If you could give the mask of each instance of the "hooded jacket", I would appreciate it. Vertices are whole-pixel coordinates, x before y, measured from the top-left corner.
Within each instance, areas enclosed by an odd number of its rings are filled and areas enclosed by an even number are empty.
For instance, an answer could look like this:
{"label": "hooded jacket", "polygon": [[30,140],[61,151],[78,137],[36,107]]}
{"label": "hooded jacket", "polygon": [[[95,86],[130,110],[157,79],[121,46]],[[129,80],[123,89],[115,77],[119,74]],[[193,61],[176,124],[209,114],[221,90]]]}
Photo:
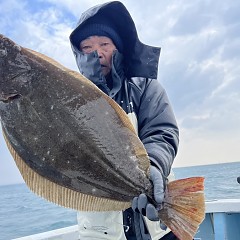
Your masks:
{"label": "hooded jacket", "polygon": [[[113,1],[92,8],[83,13],[75,30],[71,33],[70,38],[72,49],[81,73],[87,77],[112,98],[128,113],[134,112],[136,114],[138,126],[138,134],[146,149],[151,163],[158,167],[165,177],[169,175],[172,164],[177,152],[179,140],[179,133],[176,121],[166,93],[163,88],[157,80],[158,64],[160,53],[160,48],[149,46],[141,43],[138,37],[135,25],[128,11],[122,3],[117,1]],[[90,54],[83,54],[79,48],[78,34],[87,23],[97,22],[100,19],[108,20],[116,28],[123,43],[123,53],[115,52],[112,59],[112,86],[109,87],[105,78],[101,72],[101,68],[96,51]]]}
{"label": "hooded jacket", "polygon": [[[179,133],[177,125],[172,109],[165,91],[157,79],[158,68],[158,64],[160,53],[160,48],[149,46],[141,43],[138,37],[135,25],[129,13],[123,4],[117,1],[113,1],[92,8],[83,13],[76,28],[70,35],[70,40],[73,52],[78,66],[81,73],[117,102],[123,108],[127,114],[135,115],[137,119],[137,127],[138,135],[145,147],[150,159],[151,164],[157,166],[165,178],[169,175],[173,161],[177,153],[179,138]],[[84,27],[89,23],[99,23],[109,21],[118,33],[123,44],[123,49],[120,54],[117,50],[113,55],[111,75],[110,79],[106,80],[102,73],[100,64],[97,52],[86,54],[80,51],[79,35]],[[140,237],[136,230],[136,221],[141,218],[135,216],[131,209],[128,209],[123,212],[123,223],[128,226],[134,225],[135,231],[126,233],[127,239],[151,239],[147,232],[145,237]],[[160,233],[156,230],[154,240],[166,234],[166,232]],[[159,223],[156,223],[156,229],[159,229]]]}

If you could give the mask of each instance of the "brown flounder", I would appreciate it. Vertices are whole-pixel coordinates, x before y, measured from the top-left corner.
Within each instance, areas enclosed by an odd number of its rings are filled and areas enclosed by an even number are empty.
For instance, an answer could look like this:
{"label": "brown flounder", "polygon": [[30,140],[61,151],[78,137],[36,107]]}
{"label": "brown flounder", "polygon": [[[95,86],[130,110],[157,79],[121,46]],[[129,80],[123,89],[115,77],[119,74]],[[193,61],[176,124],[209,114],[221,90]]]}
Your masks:
{"label": "brown flounder", "polygon": [[[123,210],[130,206],[132,198],[144,192],[151,198],[152,194],[152,186],[148,177],[150,163],[145,149],[126,114],[118,104],[102,92],[92,83],[77,72],[71,71],[53,60],[41,54],[19,46],[9,39],[0,34],[0,114],[3,133],[9,149],[26,183],[31,190],[46,199],[62,206],[85,211],[94,211]],[[200,177],[173,181],[167,185],[163,207],[159,212],[159,217],[180,239],[188,240],[192,239],[204,217],[204,179]]]}
{"label": "brown flounder", "polygon": [[[87,195],[80,198],[87,197],[91,199],[90,209],[99,210],[114,209],[118,210],[127,206],[134,196],[142,192],[151,193],[151,185],[147,177],[149,165],[147,154],[126,114],[114,101],[98,89],[95,85],[78,73],[69,70],[45,56],[33,51],[20,47],[4,36],[0,36],[0,113],[3,130],[6,139],[12,151],[23,164],[21,172],[25,180],[33,191],[41,191],[41,195],[51,199],[52,194],[48,184],[52,183],[56,184],[61,188],[56,190],[61,195],[62,187],[73,191]],[[94,201],[102,201],[102,198],[112,199],[112,204],[93,204]],[[89,208],[81,203],[76,208],[80,210],[85,210]],[[25,168],[31,168],[27,171],[32,171],[31,175],[27,174]]]}

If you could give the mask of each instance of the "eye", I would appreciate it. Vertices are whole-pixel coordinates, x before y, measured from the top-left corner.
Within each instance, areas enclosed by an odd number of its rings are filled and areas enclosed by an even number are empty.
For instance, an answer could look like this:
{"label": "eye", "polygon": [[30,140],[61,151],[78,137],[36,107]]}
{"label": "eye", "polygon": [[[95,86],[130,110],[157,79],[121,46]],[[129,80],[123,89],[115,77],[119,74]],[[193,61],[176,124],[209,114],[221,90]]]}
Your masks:
{"label": "eye", "polygon": [[82,41],[84,42],[81,42],[80,46],[80,50],[85,53],[90,53],[92,51],[93,47],[93,45],[87,41]]}
{"label": "eye", "polygon": [[85,45],[80,48],[83,50],[88,50],[92,48],[90,45]]}
{"label": "eye", "polygon": [[101,46],[107,46],[111,43],[107,42],[103,42],[102,44],[101,42]]}

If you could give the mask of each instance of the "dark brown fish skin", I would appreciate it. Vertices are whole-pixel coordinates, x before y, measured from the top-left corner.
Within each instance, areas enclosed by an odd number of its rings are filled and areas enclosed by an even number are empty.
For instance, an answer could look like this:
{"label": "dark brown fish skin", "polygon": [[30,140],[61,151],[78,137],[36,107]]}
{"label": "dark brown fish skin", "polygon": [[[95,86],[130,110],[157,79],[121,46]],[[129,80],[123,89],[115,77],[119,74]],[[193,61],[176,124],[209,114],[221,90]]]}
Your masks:
{"label": "dark brown fish skin", "polygon": [[137,156],[132,142],[139,143],[136,134],[123,125],[115,111],[110,105],[101,91],[86,80],[80,81],[79,77],[75,77],[64,68],[60,68],[37,56],[30,51],[19,46],[4,36],[0,34],[0,114],[3,130],[8,140],[15,150],[28,166],[42,176],[60,185],[83,193],[124,201],[129,201],[140,193],[145,192],[151,195],[152,187],[144,171],[138,169],[138,162],[140,158],[148,160],[146,156]]}

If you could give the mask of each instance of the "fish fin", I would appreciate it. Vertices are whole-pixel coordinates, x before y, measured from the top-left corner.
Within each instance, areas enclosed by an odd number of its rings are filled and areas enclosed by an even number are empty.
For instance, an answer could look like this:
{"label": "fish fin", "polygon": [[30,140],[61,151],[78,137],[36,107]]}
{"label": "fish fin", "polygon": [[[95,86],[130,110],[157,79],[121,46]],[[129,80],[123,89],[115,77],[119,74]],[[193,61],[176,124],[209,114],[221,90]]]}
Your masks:
{"label": "fish fin", "polygon": [[163,205],[163,209],[159,211],[159,216],[166,226],[168,226],[177,237],[181,240],[192,240],[197,231],[199,226],[205,217],[205,210],[204,187],[204,177],[193,177],[191,178],[182,179],[170,182],[167,186],[165,197]]}
{"label": "fish fin", "polygon": [[105,198],[101,198],[81,193],[57,184],[43,177],[29,167],[22,159],[17,153],[14,149],[4,133],[4,128],[3,130],[3,135],[6,142],[8,148],[13,157],[18,168],[26,184],[30,190],[39,196],[44,198],[49,201],[61,206],[79,211],[120,211],[128,208],[131,206],[130,202],[125,202],[113,200]]}
{"label": "fish fin", "polygon": [[29,52],[38,57],[46,61],[47,61],[57,67],[65,71],[69,71],[69,69],[65,67],[58,62],[47,56],[39,52],[32,50],[33,49],[24,48],[25,51]]}

